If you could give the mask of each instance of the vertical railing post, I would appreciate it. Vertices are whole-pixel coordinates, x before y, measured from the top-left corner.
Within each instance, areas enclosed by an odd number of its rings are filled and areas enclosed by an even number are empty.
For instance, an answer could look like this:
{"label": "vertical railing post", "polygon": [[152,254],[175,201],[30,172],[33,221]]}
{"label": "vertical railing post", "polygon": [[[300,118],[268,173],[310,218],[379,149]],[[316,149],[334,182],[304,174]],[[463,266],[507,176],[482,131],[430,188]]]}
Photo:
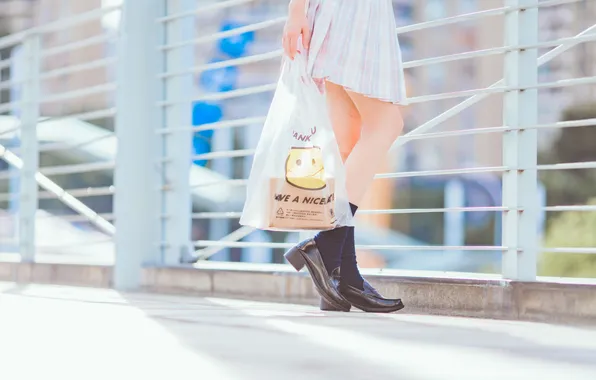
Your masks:
{"label": "vertical railing post", "polygon": [[163,28],[155,21],[165,14],[165,0],[126,0],[123,4],[120,28],[120,36],[118,50],[116,107],[116,133],[118,144],[114,177],[115,188],[114,207],[116,231],[115,238],[116,252],[114,274],[114,287],[122,290],[138,288],[141,284],[141,272],[143,264],[159,264],[161,260],[159,244],[160,228],[160,176],[159,165],[161,147],[156,131],[162,127],[162,114],[156,103],[163,97],[163,87],[157,75],[163,71],[163,59],[157,47],[163,43],[164,36]]}
{"label": "vertical railing post", "polygon": [[[163,179],[162,210],[165,215],[162,221],[162,239],[166,244],[163,251],[164,264],[169,265],[179,265],[182,252],[194,252],[191,242],[192,204],[190,183],[189,183],[192,153],[192,130],[182,131],[178,130],[174,132],[163,134]],[[165,127],[170,128],[190,127],[192,122],[191,103],[190,99],[193,95],[193,74],[173,76],[165,79],[165,101],[175,101],[164,108]],[[194,63],[194,50],[192,45],[169,49],[165,51],[166,71],[171,72],[177,72],[189,69]],[[179,43],[193,38],[194,32],[194,17],[184,17],[167,22],[166,30],[166,44]],[[180,13],[194,9],[197,3],[193,0],[168,0],[166,4],[168,14]]]}
{"label": "vertical railing post", "polygon": [[31,262],[35,261],[36,231],[36,214],[38,207],[38,185],[35,178],[39,165],[39,154],[37,134],[37,125],[39,117],[39,99],[40,85],[39,81],[40,61],[40,39],[37,33],[28,34],[23,43],[22,61],[23,66],[23,75],[21,104],[19,110],[21,123],[20,150],[20,156],[23,162],[20,172],[19,183],[19,219],[18,223],[21,260],[25,262]]}
{"label": "vertical railing post", "polygon": [[[503,175],[503,206],[513,210],[505,212],[503,219],[503,245],[508,248],[504,253],[502,265],[502,274],[504,278],[525,281],[535,280],[538,244],[537,183],[537,129],[524,129],[524,126],[534,125],[537,121],[537,90],[521,90],[507,91],[504,96],[504,125],[513,129],[503,134],[503,163],[509,170]],[[515,7],[527,5],[535,7],[509,12],[505,17],[505,46],[532,45],[537,42],[538,20],[536,4],[539,0],[507,0],[506,5]],[[510,51],[505,54],[505,71],[504,75],[505,85],[522,88],[535,85],[537,81],[537,49]]]}

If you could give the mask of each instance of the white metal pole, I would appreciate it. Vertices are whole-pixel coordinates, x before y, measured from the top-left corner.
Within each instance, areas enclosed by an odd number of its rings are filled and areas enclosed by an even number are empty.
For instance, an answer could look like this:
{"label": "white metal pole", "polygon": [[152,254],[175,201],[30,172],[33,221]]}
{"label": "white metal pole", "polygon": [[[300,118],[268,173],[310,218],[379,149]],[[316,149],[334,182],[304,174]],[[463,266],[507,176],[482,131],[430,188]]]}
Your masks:
{"label": "white metal pole", "polygon": [[[212,151],[231,151],[234,147],[234,130],[230,128],[215,130],[212,141]],[[218,240],[230,233],[230,221],[227,219],[212,219],[209,224],[209,236],[210,240]],[[227,178],[233,178],[233,158],[223,158],[212,160],[211,169]],[[226,248],[211,257],[211,260],[218,261],[230,261],[230,249]],[[225,212],[225,204],[223,208],[217,206],[217,211]]]}
{"label": "white metal pole", "polygon": [[[503,278],[526,281],[533,281],[536,277],[536,264],[538,244],[537,191],[537,169],[527,169],[537,165],[537,129],[525,130],[521,129],[503,133],[503,166],[514,168],[503,175],[503,206],[517,210],[506,212],[503,218],[503,245],[509,248],[504,253],[502,265]],[[504,125],[516,128],[536,124],[537,120],[537,90],[532,90],[508,91],[504,96]],[[538,55],[536,49],[518,51],[512,51],[505,54],[505,69],[504,80],[506,86],[531,86],[537,84],[537,73]],[[505,45],[523,45],[536,43],[538,31],[538,11],[535,7],[508,13],[505,17]],[[507,0],[505,5],[512,6],[536,5],[539,0]]]}
{"label": "white metal pole", "polygon": [[[9,214],[14,225],[12,238],[16,239],[14,244],[8,249],[18,253],[19,217],[19,206],[20,168],[8,163],[8,170],[10,177],[8,180],[9,184],[9,192],[11,196],[9,200]],[[23,79],[23,71],[26,66],[26,60],[23,56],[23,43],[14,47],[11,52],[11,59],[9,71],[10,75],[10,80],[15,82],[10,88],[10,100],[17,102],[22,100],[22,90],[21,82]],[[17,149],[20,145],[20,133],[16,133],[5,148],[12,149]],[[21,122],[21,109],[17,106],[12,109],[11,113],[15,118],[15,125]]]}
{"label": "white metal pole", "polygon": [[[163,194],[163,212],[168,216],[163,221],[162,229],[163,239],[167,244],[164,248],[163,256],[165,265],[176,265],[180,263],[180,256],[183,251],[190,252],[194,251],[191,241],[192,209],[191,191],[189,182],[192,152],[192,131],[181,131],[175,133],[163,135],[164,153],[168,158],[163,167],[163,180],[167,189]],[[165,100],[180,99],[189,99],[192,95],[194,75],[190,74],[165,79]],[[187,40],[194,34],[194,17],[185,17],[168,22],[166,29],[166,45]],[[191,101],[179,103],[165,107],[165,125],[171,128],[181,127],[191,125],[192,121]],[[194,49],[191,45],[165,51],[166,71],[177,71],[187,69],[192,66]],[[196,7],[196,0],[167,0],[167,12],[171,14],[192,10]]]}
{"label": "white metal pole", "polygon": [[141,282],[141,269],[143,264],[159,264],[161,260],[159,244],[160,236],[160,197],[158,189],[160,185],[160,174],[156,163],[160,157],[159,139],[155,131],[163,127],[160,110],[155,104],[162,99],[163,87],[156,77],[163,69],[163,63],[157,46],[163,43],[163,29],[154,21],[165,14],[164,0],[127,0],[123,4],[118,51],[117,83],[119,87],[116,96],[117,111],[116,120],[116,133],[118,144],[114,177],[115,186],[114,207],[116,228],[115,241],[116,252],[114,274],[114,287],[122,290],[138,288]]}
{"label": "white metal pole", "polygon": [[20,110],[21,124],[21,147],[20,151],[22,163],[19,186],[19,240],[21,260],[25,262],[33,262],[35,258],[36,215],[38,207],[38,185],[36,179],[36,175],[39,165],[39,151],[37,135],[37,125],[39,117],[39,98],[40,40],[38,34],[29,34],[23,44],[24,80],[22,94],[22,106]]}
{"label": "white metal pole", "polygon": [[[444,245],[449,246],[463,246],[465,243],[465,214],[461,211],[444,212]],[[465,189],[461,180],[457,178],[447,181],[444,194],[444,208],[461,208],[465,207]],[[451,256],[459,258],[463,255],[462,251],[454,251],[448,254]]]}
{"label": "white metal pole", "polygon": [[542,245],[545,233],[547,211],[544,209],[547,205],[547,190],[544,184],[538,181],[537,190],[537,196],[536,200],[537,206],[537,217],[538,239],[539,243],[538,246],[538,250],[542,250]]}

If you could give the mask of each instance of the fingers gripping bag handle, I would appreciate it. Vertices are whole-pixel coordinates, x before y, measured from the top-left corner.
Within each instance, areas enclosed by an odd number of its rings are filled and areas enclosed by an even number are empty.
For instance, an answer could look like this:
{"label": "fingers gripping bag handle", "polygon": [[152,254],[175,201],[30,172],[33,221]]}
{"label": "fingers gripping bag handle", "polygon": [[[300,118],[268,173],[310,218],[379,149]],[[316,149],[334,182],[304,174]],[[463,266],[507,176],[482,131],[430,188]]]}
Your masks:
{"label": "fingers gripping bag handle", "polygon": [[245,202],[240,224],[266,230],[286,231],[325,230],[341,226],[353,225],[353,219],[347,195],[345,170],[327,110],[325,97],[308,73],[306,59],[303,53],[298,53],[294,60],[284,57],[281,74],[255,153],[249,177]]}

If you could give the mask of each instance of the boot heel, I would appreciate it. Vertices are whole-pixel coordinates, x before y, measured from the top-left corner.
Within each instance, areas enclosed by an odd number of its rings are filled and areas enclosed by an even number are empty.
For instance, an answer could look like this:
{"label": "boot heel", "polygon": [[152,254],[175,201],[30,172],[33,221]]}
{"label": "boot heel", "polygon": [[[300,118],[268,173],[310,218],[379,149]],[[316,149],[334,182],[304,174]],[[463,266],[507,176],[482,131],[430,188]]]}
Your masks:
{"label": "boot heel", "polygon": [[323,298],[321,298],[320,301],[320,310],[325,311],[342,311],[330,303],[328,302]]}
{"label": "boot heel", "polygon": [[300,250],[295,247],[293,248],[292,248],[284,254],[285,259],[297,270],[295,271],[300,271],[306,265],[305,260],[300,251]]}

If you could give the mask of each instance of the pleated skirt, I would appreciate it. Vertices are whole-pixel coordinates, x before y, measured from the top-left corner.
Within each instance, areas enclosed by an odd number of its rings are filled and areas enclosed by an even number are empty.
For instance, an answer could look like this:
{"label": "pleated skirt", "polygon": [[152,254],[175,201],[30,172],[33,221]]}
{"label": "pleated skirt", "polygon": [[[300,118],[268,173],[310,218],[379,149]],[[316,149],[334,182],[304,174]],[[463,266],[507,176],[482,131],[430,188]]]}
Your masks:
{"label": "pleated skirt", "polygon": [[309,0],[307,13],[312,33],[308,59],[308,68],[312,77],[319,80],[326,80],[342,86],[348,90],[370,97],[397,104],[407,104],[407,98],[402,59],[396,29],[395,19],[391,0]]}

